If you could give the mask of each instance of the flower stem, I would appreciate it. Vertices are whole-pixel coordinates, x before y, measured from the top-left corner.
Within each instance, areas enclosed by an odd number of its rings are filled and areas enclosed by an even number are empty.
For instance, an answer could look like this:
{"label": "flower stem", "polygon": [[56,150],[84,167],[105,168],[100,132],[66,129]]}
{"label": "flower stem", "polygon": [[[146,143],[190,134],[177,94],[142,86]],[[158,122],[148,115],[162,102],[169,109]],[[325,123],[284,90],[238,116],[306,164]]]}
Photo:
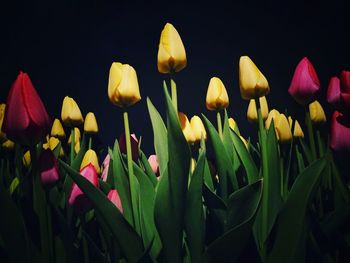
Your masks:
{"label": "flower stem", "polygon": [[74,155],[75,141],[75,135],[74,126],[71,130],[71,140],[70,155],[70,165],[72,165],[74,159]]}
{"label": "flower stem", "polygon": [[178,110],[177,103],[177,89],[176,84],[173,78],[170,79],[171,89],[171,96],[174,107],[177,113]]}
{"label": "flower stem", "polygon": [[218,132],[221,139],[223,139],[222,123],[221,120],[220,112],[218,110],[217,113],[217,120]]}
{"label": "flower stem", "polygon": [[89,140],[88,149],[91,149],[92,147],[92,137],[93,136],[89,135]]}
{"label": "flower stem", "polygon": [[305,120],[307,128],[309,141],[311,150],[312,158],[313,161],[316,160],[317,156],[316,155],[316,149],[314,136],[312,123],[311,120],[309,111],[307,109],[306,113],[306,117]]}

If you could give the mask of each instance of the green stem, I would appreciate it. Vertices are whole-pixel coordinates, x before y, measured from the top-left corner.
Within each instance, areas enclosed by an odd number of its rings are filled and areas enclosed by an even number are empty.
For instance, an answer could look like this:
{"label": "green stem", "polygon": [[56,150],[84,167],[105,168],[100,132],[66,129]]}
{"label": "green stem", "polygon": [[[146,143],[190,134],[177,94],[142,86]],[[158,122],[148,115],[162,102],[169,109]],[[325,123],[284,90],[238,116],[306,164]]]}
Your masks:
{"label": "green stem", "polygon": [[74,157],[75,139],[75,135],[74,126],[71,130],[71,139],[70,154],[70,165],[74,164],[73,163]]}
{"label": "green stem", "polygon": [[311,150],[312,158],[313,161],[317,159],[316,153],[316,149],[314,136],[312,123],[311,120],[309,111],[307,109],[306,114],[306,118],[305,118],[308,134],[309,141]]}
{"label": "green stem", "polygon": [[92,147],[92,137],[93,136],[89,135],[89,142],[88,149],[91,149]]}
{"label": "green stem", "polygon": [[127,162],[129,179],[130,187],[131,199],[134,223],[135,229],[138,234],[140,234],[141,233],[140,228],[140,224],[138,206],[138,193],[136,187],[137,182],[135,177],[134,175],[133,168],[132,151],[131,146],[130,131],[129,124],[128,115],[127,111],[124,111],[123,118],[124,116],[125,139],[126,137],[127,158]]}
{"label": "green stem", "polygon": [[221,139],[223,139],[223,134],[222,125],[221,116],[219,111],[217,111],[217,120],[218,132]]}
{"label": "green stem", "polygon": [[174,107],[177,113],[178,110],[177,103],[177,89],[176,84],[172,76],[170,80],[171,88],[171,96]]}
{"label": "green stem", "polygon": [[319,153],[319,157],[322,157],[323,156],[325,152],[323,143],[320,132],[318,129],[316,131],[317,141]]}

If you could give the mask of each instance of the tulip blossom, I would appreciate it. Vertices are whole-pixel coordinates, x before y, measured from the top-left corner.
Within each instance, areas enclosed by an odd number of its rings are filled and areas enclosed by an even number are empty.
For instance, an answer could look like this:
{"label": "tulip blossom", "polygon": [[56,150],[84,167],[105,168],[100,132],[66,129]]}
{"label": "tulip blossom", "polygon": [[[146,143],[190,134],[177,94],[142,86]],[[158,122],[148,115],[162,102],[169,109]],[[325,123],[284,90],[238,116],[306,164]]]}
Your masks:
{"label": "tulip blossom", "polygon": [[[75,127],[74,130],[74,142],[76,145],[79,141],[80,143],[81,135],[79,128]],[[71,144],[72,138],[72,134],[71,134],[68,140],[68,144]]]}
{"label": "tulip blossom", "polygon": [[326,121],[326,116],[324,111],[320,103],[317,100],[312,103],[309,104],[309,108],[310,116],[311,121],[316,124],[325,123]]}
{"label": "tulip blossom", "polygon": [[267,95],[269,92],[269,85],[267,80],[251,59],[247,56],[241,56],[239,62],[239,81],[241,97],[246,100],[249,100],[261,97]]}
{"label": "tulip blossom", "polygon": [[91,149],[89,149],[85,154],[81,163],[80,169],[81,169],[89,164],[92,164],[94,167],[98,175],[100,173],[100,169],[98,161],[98,159],[97,155],[95,151]]}
{"label": "tulip blossom", "polygon": [[304,138],[304,134],[302,129],[298,121],[296,120],[295,119],[294,127],[293,136],[296,138]]}
{"label": "tulip blossom", "polygon": [[118,62],[113,62],[110,68],[108,86],[108,96],[110,101],[114,104],[120,107],[127,107],[132,105],[136,103],[141,100],[137,76],[135,69],[131,66],[127,64],[123,64]]}
{"label": "tulip blossom", "polygon": [[111,158],[109,154],[107,154],[102,164],[102,172],[101,177],[102,181],[106,182],[107,181],[108,173],[109,166]]}
{"label": "tulip blossom", "polygon": [[6,139],[6,135],[2,130],[2,126],[5,113],[6,104],[0,104],[0,143],[5,141]]}
{"label": "tulip blossom", "polygon": [[207,134],[203,123],[201,119],[197,116],[195,115],[191,118],[190,123],[193,134],[195,138],[196,143],[197,142],[201,141],[202,137],[205,139],[207,138]]}
{"label": "tulip blossom", "polygon": [[[255,99],[251,99],[248,108],[247,113],[247,117],[249,122],[258,122],[258,116],[256,104]],[[268,106],[267,101],[265,96],[259,98],[261,112],[263,120],[266,120],[268,116]]]}
{"label": "tulip blossom", "polygon": [[8,138],[23,145],[34,146],[44,138],[49,131],[51,123],[45,107],[33,85],[27,73],[20,72],[17,78],[13,84],[8,94],[6,105],[6,109],[2,128]]}
{"label": "tulip blossom", "polygon": [[341,92],[346,93],[350,93],[350,71],[347,71],[343,70],[340,75],[340,81],[339,79],[340,85]]}
{"label": "tulip blossom", "polygon": [[22,161],[22,162],[24,166],[24,167],[29,168],[29,167],[31,164],[31,157],[29,149],[28,152],[27,150],[23,156]]}
{"label": "tulip blossom", "polygon": [[274,124],[275,126],[275,121],[276,119],[279,115],[280,114],[278,110],[274,109],[272,109],[269,113],[267,118],[265,122],[265,128],[268,129],[269,129],[269,128],[271,124],[272,120],[274,120]]}
{"label": "tulip blossom", "polygon": [[94,134],[98,133],[99,130],[95,115],[94,114],[93,112],[89,112],[86,116],[84,124],[84,129],[85,133],[90,134]]}
{"label": "tulip blossom", "polygon": [[152,170],[156,176],[159,176],[159,165],[158,160],[156,155],[150,155],[148,159],[148,161],[152,169]]}
{"label": "tulip blossom", "polygon": [[83,119],[82,114],[79,107],[73,98],[66,96],[63,101],[61,112],[61,118],[64,124],[69,127],[74,127],[78,126],[83,123]]}
{"label": "tulip blossom", "polygon": [[305,56],[299,63],[296,68],[288,91],[291,96],[301,105],[305,105],[311,102],[315,99],[318,92],[320,88],[320,82],[313,66],[309,60]]}
{"label": "tulip blossom", "polygon": [[213,77],[212,79],[211,77],[209,84],[206,97],[206,106],[208,110],[214,110],[218,111],[228,107],[229,103],[229,100],[227,92],[225,87],[223,83],[219,78],[215,77]]}
{"label": "tulip blossom", "polygon": [[190,123],[187,117],[184,113],[180,112],[178,112],[179,119],[182,131],[188,143],[192,144],[193,143],[196,141],[195,135],[194,134]]}
{"label": "tulip blossom", "polygon": [[350,113],[350,71],[342,71],[340,75],[340,88],[341,92],[340,97],[341,111],[349,117]]}
{"label": "tulip blossom", "polygon": [[327,102],[331,104],[337,108],[340,106],[341,94],[340,85],[340,81],[338,77],[332,77],[329,82],[328,88],[327,91]]}
{"label": "tulip blossom", "polygon": [[[80,213],[82,213],[87,211],[91,208],[92,204],[91,203],[75,182],[74,182],[71,189],[68,200],[69,205],[74,206],[76,210]],[[98,177],[95,169],[93,165],[89,164],[82,169],[81,168],[80,174],[93,184],[95,187],[99,187]]]}
{"label": "tulip blossom", "polygon": [[39,157],[38,162],[38,168],[40,176],[41,181],[44,187],[52,187],[59,179],[59,173],[57,160],[51,150],[48,149],[43,151]]}
{"label": "tulip blossom", "polygon": [[346,152],[350,152],[350,126],[349,119],[345,118],[343,114],[337,111],[333,113],[331,125],[330,143],[330,147],[335,151]]}
{"label": "tulip blossom", "polygon": [[[50,137],[48,143],[47,142],[48,146],[49,147],[44,147],[44,144],[43,147],[44,149],[48,149],[48,148],[52,151],[54,151],[59,144],[60,142],[60,140],[55,137]],[[64,156],[64,152],[62,147],[61,147],[59,156],[60,155],[62,157]]]}
{"label": "tulip blossom", "polygon": [[65,134],[63,127],[59,119],[56,118],[53,123],[51,130],[51,136],[61,139],[64,139],[66,135]]}
{"label": "tulip blossom", "polygon": [[169,23],[167,23],[161,33],[159,47],[158,52],[157,65],[159,73],[168,73],[177,72],[181,70],[186,67],[187,63],[186,54],[184,46],[179,34],[173,25]]}
{"label": "tulip blossom", "polygon": [[286,143],[291,141],[292,137],[292,135],[289,123],[285,115],[283,114],[279,114],[275,119],[275,128],[277,139],[282,143]]}
{"label": "tulip blossom", "polygon": [[118,191],[114,189],[113,189],[109,191],[107,198],[118,208],[121,213],[123,213],[123,209],[120,197]]}
{"label": "tulip blossom", "polygon": [[[131,134],[130,136],[131,144],[132,157],[133,161],[137,162],[137,161],[139,157],[138,140],[135,134]],[[126,139],[125,134],[122,134],[119,139],[119,145],[121,153],[127,154],[126,143]]]}
{"label": "tulip blossom", "polygon": [[14,150],[14,146],[15,146],[14,142],[8,139],[6,141],[2,143],[2,148],[8,151],[12,151],[11,152]]}

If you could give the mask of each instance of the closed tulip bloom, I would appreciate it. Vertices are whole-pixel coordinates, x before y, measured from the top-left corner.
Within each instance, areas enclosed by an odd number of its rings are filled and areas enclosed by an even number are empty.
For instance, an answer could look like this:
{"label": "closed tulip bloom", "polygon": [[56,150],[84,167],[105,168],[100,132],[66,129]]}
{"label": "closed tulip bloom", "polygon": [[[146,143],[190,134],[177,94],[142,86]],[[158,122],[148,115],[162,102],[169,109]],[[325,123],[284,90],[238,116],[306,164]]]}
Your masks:
{"label": "closed tulip bloom", "polygon": [[66,135],[62,125],[59,119],[56,118],[53,123],[51,130],[51,136],[61,139],[64,139]]}
{"label": "closed tulip bloom", "polygon": [[89,164],[92,164],[95,168],[96,171],[99,175],[100,171],[100,168],[97,155],[95,151],[91,149],[89,149],[85,154],[82,161],[80,168],[81,169]]}
{"label": "closed tulip bloom", "polygon": [[236,121],[232,118],[229,118],[228,121],[229,126],[232,130],[236,131],[237,127]]}
{"label": "closed tulip bloom", "polygon": [[123,213],[123,209],[120,197],[118,191],[114,189],[113,189],[109,191],[107,198],[118,208],[121,213]]}
{"label": "closed tulip bloom", "polygon": [[338,108],[340,106],[341,94],[340,85],[340,81],[338,77],[332,77],[329,82],[328,88],[327,91],[327,102]]}
{"label": "closed tulip bloom", "polygon": [[295,70],[290,86],[288,90],[289,94],[301,105],[305,105],[311,102],[315,99],[318,92],[320,88],[320,82],[313,66],[309,60],[305,56],[298,64]]}
{"label": "closed tulip bloom", "polygon": [[[74,142],[76,145],[79,141],[80,143],[81,135],[79,128],[75,127],[74,130]],[[71,134],[68,140],[68,144],[70,144],[72,140],[72,136]]]}
{"label": "closed tulip bloom", "polygon": [[187,63],[186,54],[184,46],[179,34],[173,25],[169,23],[167,23],[161,33],[158,53],[157,64],[159,73],[168,73],[177,72],[181,70],[186,67]]}
{"label": "closed tulip bloom", "polygon": [[326,121],[326,116],[324,111],[320,103],[317,100],[312,103],[309,104],[309,108],[310,116],[311,121],[316,124],[325,123]]}
{"label": "closed tulip bloom", "polygon": [[201,138],[207,139],[207,136],[205,128],[202,121],[198,116],[194,115],[191,119],[190,122],[191,128],[195,138],[196,143],[197,142],[201,141]]}
{"label": "closed tulip bloom", "polygon": [[275,121],[277,116],[279,116],[279,114],[280,114],[278,110],[274,109],[272,109],[269,113],[267,118],[265,122],[265,128],[268,129],[269,129],[269,128],[271,124],[272,120],[274,120],[274,124],[275,126]]}
{"label": "closed tulip bloom", "polygon": [[239,62],[239,81],[241,97],[246,100],[258,98],[267,95],[269,92],[269,85],[267,80],[251,59],[247,56],[241,56]]}
{"label": "closed tulip bloom", "polygon": [[[135,134],[131,134],[130,137],[131,144],[132,158],[136,163],[139,157],[139,150],[138,139]],[[122,134],[119,139],[119,145],[121,153],[127,154],[126,141],[126,139],[125,134]]]}
{"label": "closed tulip bloom", "polygon": [[6,104],[0,104],[0,143],[5,141],[6,139],[6,135],[2,130],[2,126],[5,113]]}
{"label": "closed tulip bloom", "polygon": [[74,150],[76,154],[78,154],[81,148],[80,143],[80,141],[78,141],[75,143]]}
{"label": "closed tulip bloom", "polygon": [[[92,204],[89,200],[81,190],[76,183],[73,183],[69,196],[68,201],[69,205],[74,206],[74,207],[78,213],[82,213],[87,211],[92,208]],[[98,176],[94,167],[92,164],[89,164],[82,169],[81,168],[80,174],[93,184],[95,187],[99,187]]]}
{"label": "closed tulip bloom", "polygon": [[61,112],[61,118],[64,124],[65,125],[69,127],[75,127],[80,125],[84,122],[82,114],[79,107],[73,98],[66,96],[63,101]]}
{"label": "closed tulip bloom", "polygon": [[[248,108],[247,113],[247,117],[249,122],[258,122],[258,117],[256,103],[254,99],[251,99]],[[268,110],[268,106],[267,101],[265,96],[259,98],[260,106],[263,120],[266,120],[268,116],[269,111]]]}
{"label": "closed tulip bloom", "polygon": [[296,138],[304,138],[304,134],[302,129],[298,121],[296,120],[295,119],[294,127],[293,136]]}
{"label": "closed tulip bloom", "polygon": [[109,76],[108,89],[108,96],[110,101],[114,104],[120,107],[125,107],[130,106],[136,103],[141,100],[138,81],[137,76],[135,69],[131,66],[127,64],[123,64],[118,62],[113,62],[110,68]]}
{"label": "closed tulip bloom", "polygon": [[[60,140],[55,137],[50,137],[48,144],[48,148],[52,151],[54,151],[59,144],[60,142]],[[60,155],[62,157],[64,156],[64,152],[62,147],[61,147],[59,156]]]}
{"label": "closed tulip bloom", "polygon": [[2,129],[5,132],[7,137],[17,143],[28,146],[33,146],[42,140],[49,131],[51,125],[50,120],[44,105],[33,85],[27,73],[20,72],[17,78],[13,84],[8,94],[6,105],[6,109]]}
{"label": "closed tulip bloom", "polygon": [[156,155],[150,155],[148,159],[148,161],[152,169],[152,170],[156,176],[159,176],[159,165],[158,160]]}
{"label": "closed tulip bloom", "polygon": [[184,113],[180,112],[178,112],[179,119],[181,127],[181,128],[186,139],[188,143],[194,143],[196,140],[195,136],[190,123],[187,117]]}
{"label": "closed tulip bloom", "polygon": [[350,124],[348,119],[341,113],[337,111],[335,111],[332,116],[331,128],[330,141],[330,146],[334,151],[345,152],[350,152]]}
{"label": "closed tulip bloom", "polygon": [[29,149],[28,152],[27,150],[23,156],[22,160],[24,167],[28,168],[31,164],[31,157]]}
{"label": "closed tulip bloom", "polygon": [[109,154],[107,154],[102,164],[102,170],[101,177],[102,181],[106,182],[107,181],[108,173],[109,166],[111,158]]}
{"label": "closed tulip bloom", "polygon": [[292,137],[292,135],[289,123],[285,115],[284,114],[280,114],[276,117],[275,122],[275,129],[277,137],[278,140],[282,143],[287,143],[291,141]]}
{"label": "closed tulip bloom", "polygon": [[59,179],[59,173],[57,160],[51,150],[48,149],[43,151],[39,157],[38,162],[38,168],[40,176],[41,181],[43,185],[45,188],[49,188],[55,185]]}
{"label": "closed tulip bloom", "polygon": [[212,77],[210,80],[207,92],[206,99],[206,106],[208,110],[217,110],[215,111],[221,110],[227,108],[229,104],[229,100],[227,92],[225,87],[223,83],[220,79],[216,77]]}
{"label": "closed tulip bloom", "polygon": [[98,133],[99,130],[95,115],[91,112],[89,112],[86,116],[84,124],[84,129],[85,133],[90,134],[94,134]]}
{"label": "closed tulip bloom", "polygon": [[2,148],[8,151],[13,151],[15,146],[15,143],[12,141],[8,139],[6,141],[2,143]]}

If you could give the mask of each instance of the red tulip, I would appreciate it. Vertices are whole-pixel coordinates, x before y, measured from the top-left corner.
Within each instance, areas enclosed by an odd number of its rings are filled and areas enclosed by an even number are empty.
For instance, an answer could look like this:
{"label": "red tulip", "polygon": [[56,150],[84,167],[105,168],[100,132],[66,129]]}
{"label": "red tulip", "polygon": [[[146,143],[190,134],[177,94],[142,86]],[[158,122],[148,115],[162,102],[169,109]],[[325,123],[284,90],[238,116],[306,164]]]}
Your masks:
{"label": "red tulip", "polygon": [[[68,201],[70,205],[74,206],[77,211],[81,213],[85,212],[91,208],[91,203],[89,200],[81,190],[76,183],[73,183],[71,191],[69,196],[69,200]],[[92,183],[95,187],[99,187],[98,177],[97,173],[93,165],[91,163],[81,169],[80,174],[83,176]]]}
{"label": "red tulip", "polygon": [[331,148],[336,151],[343,151],[350,152],[350,124],[349,119],[345,118],[343,114],[337,111],[333,112],[331,127],[330,144]]}
{"label": "red tulip", "polygon": [[341,92],[350,93],[350,71],[347,71],[343,70],[340,75],[340,84]]}
{"label": "red tulip", "polygon": [[113,189],[109,191],[108,196],[107,196],[110,201],[118,208],[121,213],[123,213],[123,209],[120,197],[118,191],[114,189]]}
{"label": "red tulip", "polygon": [[44,187],[48,187],[49,188],[55,185],[55,184],[59,179],[59,173],[57,161],[54,155],[50,149],[46,149],[48,150],[43,150],[38,160],[38,167],[41,180],[42,183]]}
{"label": "red tulip", "polygon": [[27,73],[20,72],[17,78],[13,84],[10,90],[7,98],[5,116],[3,126],[3,130],[10,139],[18,143],[29,146],[32,146],[36,144],[45,137],[48,133],[51,125],[50,120],[44,105],[33,85]]}
{"label": "red tulip", "polygon": [[156,155],[150,155],[148,159],[148,161],[153,171],[156,176],[159,176],[159,166],[158,162],[157,157]]}
{"label": "red tulip", "polygon": [[334,107],[339,108],[340,104],[341,96],[340,85],[340,81],[338,77],[332,77],[329,82],[328,88],[327,91],[327,99],[328,103],[332,104]]}
{"label": "red tulip", "polygon": [[320,82],[313,66],[309,60],[305,56],[299,63],[296,68],[288,91],[293,98],[300,104],[305,105],[310,103],[315,99],[318,92],[320,88]]}
{"label": "red tulip", "polygon": [[[137,162],[139,156],[138,149],[138,140],[135,134],[131,134],[130,139],[131,137],[131,143],[132,157],[133,161]],[[122,134],[119,139],[119,145],[121,153],[127,154],[126,144],[126,140],[125,134]]]}

